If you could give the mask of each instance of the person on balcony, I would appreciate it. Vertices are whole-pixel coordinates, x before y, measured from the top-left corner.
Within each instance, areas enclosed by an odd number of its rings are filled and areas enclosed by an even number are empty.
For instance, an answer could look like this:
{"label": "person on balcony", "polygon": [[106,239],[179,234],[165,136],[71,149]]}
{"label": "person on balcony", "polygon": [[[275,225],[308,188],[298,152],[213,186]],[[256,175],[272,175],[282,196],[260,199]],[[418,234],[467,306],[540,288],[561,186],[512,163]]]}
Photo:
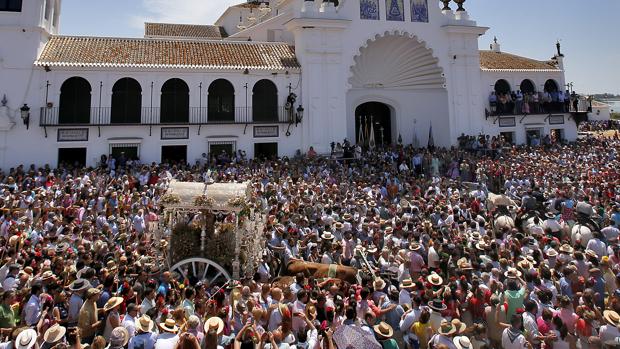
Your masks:
{"label": "person on balcony", "polygon": [[520,90],[517,90],[515,94],[516,112],[519,113],[523,112],[524,106],[524,97]]}
{"label": "person on balcony", "polygon": [[490,111],[493,115],[494,114],[497,112],[497,97],[494,91],[492,91],[489,96],[489,99]]}

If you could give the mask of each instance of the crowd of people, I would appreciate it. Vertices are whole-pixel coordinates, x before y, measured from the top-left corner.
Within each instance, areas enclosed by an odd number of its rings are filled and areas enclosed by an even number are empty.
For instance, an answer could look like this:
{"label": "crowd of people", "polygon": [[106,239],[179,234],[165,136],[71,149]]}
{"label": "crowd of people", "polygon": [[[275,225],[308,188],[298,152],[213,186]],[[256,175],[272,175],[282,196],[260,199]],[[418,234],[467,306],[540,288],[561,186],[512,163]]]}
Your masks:
{"label": "crowd of people", "polygon": [[559,91],[523,92],[519,90],[506,92],[492,91],[489,96],[489,104],[491,115],[512,115],[535,114],[550,113],[554,112],[563,113],[578,109],[579,100],[579,96],[568,92]]}
{"label": "crowd of people", "polygon": [[[1,266],[0,349],[73,348],[154,349],[277,348],[475,349],[486,348],[612,348],[620,344],[620,174],[620,140],[595,138],[570,144],[556,144],[550,147],[504,147],[500,155],[460,148],[427,150],[400,146],[364,154],[359,160],[336,161],[316,155],[273,161],[240,160],[213,166],[198,164],[193,166],[156,164],[89,168],[16,167],[0,174],[0,207],[4,210],[0,225]],[[160,201],[170,181],[253,182],[252,203],[266,213],[264,258],[254,276],[222,285],[192,284],[165,270],[163,258],[170,237],[159,238]],[[356,282],[297,273],[286,283],[282,277],[293,260],[354,267],[361,271]],[[514,205],[491,205],[492,192],[514,201]],[[512,215],[516,225],[501,225],[495,221],[498,215]]]}

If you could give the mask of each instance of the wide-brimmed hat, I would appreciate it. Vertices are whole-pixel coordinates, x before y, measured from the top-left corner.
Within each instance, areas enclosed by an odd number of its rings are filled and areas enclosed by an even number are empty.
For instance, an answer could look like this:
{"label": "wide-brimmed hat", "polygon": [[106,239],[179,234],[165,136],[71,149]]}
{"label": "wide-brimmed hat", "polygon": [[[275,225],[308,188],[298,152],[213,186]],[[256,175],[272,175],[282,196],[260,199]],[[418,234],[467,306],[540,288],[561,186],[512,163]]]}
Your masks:
{"label": "wide-brimmed hat", "polygon": [[332,240],[334,239],[334,235],[331,232],[327,231],[321,235],[321,239],[326,240]]}
{"label": "wide-brimmed hat", "polygon": [[555,219],[556,217],[556,215],[554,213],[550,212],[546,212],[544,216],[546,217],[544,218],[551,219]]}
{"label": "wide-brimmed hat", "polygon": [[435,286],[439,286],[443,284],[443,278],[437,274],[436,273],[432,273],[432,274],[427,276],[427,281],[433,285]]}
{"label": "wide-brimmed hat", "polygon": [[447,306],[443,303],[441,299],[434,299],[434,300],[428,303],[428,307],[434,310],[439,311],[443,311],[447,309]]}
{"label": "wide-brimmed hat", "polygon": [[110,346],[119,347],[124,347],[128,342],[129,338],[129,334],[126,328],[121,326],[120,326],[113,329],[108,342],[109,342]]}
{"label": "wide-brimmed hat", "polygon": [[215,331],[217,335],[220,335],[223,331],[224,327],[224,323],[222,319],[218,317],[210,317],[206,322],[204,326],[205,335],[211,331]]}
{"label": "wide-brimmed hat", "polygon": [[405,278],[400,285],[400,288],[403,289],[407,289],[415,287],[415,284],[414,284],[412,279],[410,278]]}
{"label": "wide-brimmed hat", "polygon": [[465,323],[460,321],[461,320],[454,318],[456,319],[452,319],[451,322],[452,326],[456,329],[456,333],[459,334],[464,332],[466,328],[467,327]]}
{"label": "wide-brimmed hat", "polygon": [[463,257],[458,260],[457,261],[457,267],[462,270],[472,270],[473,268],[471,264],[467,258],[465,257]]}
{"label": "wide-brimmed hat", "polygon": [[164,322],[159,324],[159,327],[165,332],[174,333],[178,332],[179,329],[174,319],[169,318]]}
{"label": "wide-brimmed hat", "polygon": [[453,342],[457,349],[471,349],[472,345],[470,339],[466,336],[458,336],[454,338],[453,337]]}
{"label": "wide-brimmed hat", "polygon": [[452,325],[452,323],[447,320],[443,319],[437,332],[442,335],[448,336],[453,334],[456,333],[457,329]]}
{"label": "wide-brimmed hat", "polygon": [[58,324],[54,324],[47,329],[44,335],[44,341],[50,344],[51,344],[55,343],[59,341],[65,336],[66,332],[66,328]]}
{"label": "wide-brimmed hat", "polygon": [[33,347],[36,342],[37,338],[37,332],[33,329],[28,328],[28,329],[23,330],[17,337],[15,341],[15,348],[18,349],[29,349]]}
{"label": "wide-brimmed hat", "polygon": [[154,322],[153,322],[149,316],[145,314],[146,315],[143,315],[135,321],[135,327],[139,330],[143,332],[149,332],[152,330]]}
{"label": "wide-brimmed hat", "polygon": [[105,304],[103,308],[105,312],[106,312],[118,306],[123,303],[124,299],[121,297],[111,297]]}
{"label": "wide-brimmed hat", "polygon": [[412,242],[409,246],[409,249],[413,251],[416,251],[421,249],[421,245],[420,244],[416,242]]}
{"label": "wide-brimmed hat", "polygon": [[478,241],[475,246],[478,250],[484,251],[491,246],[488,244],[483,240],[479,241]]}
{"label": "wide-brimmed hat", "polygon": [[603,316],[608,323],[614,326],[620,326],[620,316],[616,311],[610,310],[606,310],[603,312]]}
{"label": "wide-brimmed hat", "polygon": [[392,337],[394,332],[392,327],[388,324],[382,321],[378,324],[373,326],[374,331],[381,337],[386,338],[390,338]]}
{"label": "wide-brimmed hat", "polygon": [[375,291],[384,289],[386,285],[385,281],[381,278],[376,278],[373,282],[373,287]]}
{"label": "wide-brimmed hat", "polygon": [[377,252],[378,249],[377,248],[374,244],[369,245],[366,249],[366,252],[370,253],[374,253]]}
{"label": "wide-brimmed hat", "polygon": [[570,253],[568,254],[573,253],[574,249],[569,245],[568,244],[564,244],[560,246],[559,251],[559,252]]}
{"label": "wide-brimmed hat", "polygon": [[102,293],[100,292],[102,291],[97,288],[92,288],[92,287],[87,290],[85,297],[87,299],[93,296]]}
{"label": "wide-brimmed hat", "polygon": [[528,270],[532,268],[533,266],[533,265],[530,261],[526,259],[521,259],[517,264],[517,266],[525,270]]}
{"label": "wide-brimmed hat", "polygon": [[52,279],[56,276],[54,274],[51,270],[50,270],[43,272],[41,275],[41,280],[43,281],[47,281]]}
{"label": "wide-brimmed hat", "polygon": [[91,285],[89,281],[84,279],[77,279],[70,284],[69,289],[69,290],[73,292],[77,292],[85,290],[91,288]]}
{"label": "wide-brimmed hat", "polygon": [[558,255],[558,253],[555,249],[551,248],[550,248],[546,251],[546,255],[549,257],[554,257]]}
{"label": "wide-brimmed hat", "polygon": [[473,231],[470,236],[472,240],[477,241],[481,240],[482,237],[479,231]]}
{"label": "wide-brimmed hat", "polygon": [[519,277],[521,277],[522,273],[518,270],[515,268],[509,268],[504,274],[504,275],[506,278],[515,279]]}
{"label": "wide-brimmed hat", "polygon": [[342,230],[344,227],[343,223],[339,222],[336,222],[334,225],[334,227],[338,230]]}

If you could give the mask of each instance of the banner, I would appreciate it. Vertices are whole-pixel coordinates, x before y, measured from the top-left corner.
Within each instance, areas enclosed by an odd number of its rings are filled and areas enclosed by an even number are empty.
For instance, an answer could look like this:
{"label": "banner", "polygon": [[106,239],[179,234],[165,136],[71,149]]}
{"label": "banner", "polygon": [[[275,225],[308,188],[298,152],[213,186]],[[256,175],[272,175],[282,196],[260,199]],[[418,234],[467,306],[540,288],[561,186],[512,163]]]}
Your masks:
{"label": "banner", "polygon": [[360,0],[360,19],[375,20],[379,20],[379,0]]}
{"label": "banner", "polygon": [[428,7],[428,0],[411,0],[411,14],[412,22],[429,22]]}
{"label": "banner", "polygon": [[386,11],[387,15],[386,18],[388,21],[404,21],[404,0],[386,0]]}

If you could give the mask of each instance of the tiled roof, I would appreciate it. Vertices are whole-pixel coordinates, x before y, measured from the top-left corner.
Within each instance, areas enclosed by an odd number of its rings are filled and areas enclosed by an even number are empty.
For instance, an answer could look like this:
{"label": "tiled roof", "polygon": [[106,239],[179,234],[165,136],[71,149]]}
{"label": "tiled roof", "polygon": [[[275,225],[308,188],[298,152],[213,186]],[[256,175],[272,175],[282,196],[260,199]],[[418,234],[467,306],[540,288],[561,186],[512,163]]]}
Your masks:
{"label": "tiled roof", "polygon": [[510,71],[561,71],[552,61],[540,61],[503,52],[487,51],[480,51],[480,61],[481,69],[493,71],[493,70]]}
{"label": "tiled roof", "polygon": [[212,25],[173,24],[165,23],[151,23],[147,22],[145,25],[145,37],[149,38],[152,37],[166,37],[170,38],[174,37],[185,38],[221,39],[227,37],[227,35],[223,27]]}
{"label": "tiled roof", "polygon": [[273,43],[218,41],[199,41],[152,39],[91,37],[55,36],[49,40],[35,64],[41,66],[125,67],[162,68],[217,69],[244,69],[281,70],[296,69],[300,67],[295,55],[294,48],[286,43]]}

